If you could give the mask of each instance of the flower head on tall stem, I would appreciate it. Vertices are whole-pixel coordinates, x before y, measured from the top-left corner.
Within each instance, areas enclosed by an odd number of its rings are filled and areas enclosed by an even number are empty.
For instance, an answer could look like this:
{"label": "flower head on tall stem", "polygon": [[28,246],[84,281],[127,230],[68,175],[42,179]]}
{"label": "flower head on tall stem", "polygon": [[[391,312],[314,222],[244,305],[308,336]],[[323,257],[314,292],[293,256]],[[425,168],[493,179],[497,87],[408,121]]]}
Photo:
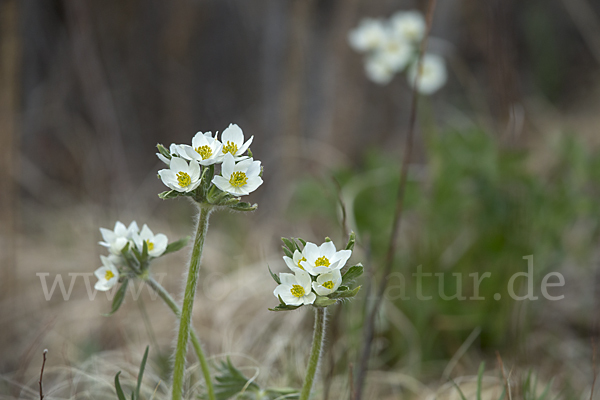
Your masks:
{"label": "flower head on tall stem", "polygon": [[161,179],[166,186],[178,192],[190,192],[196,189],[200,184],[200,166],[197,162],[192,160],[189,163],[180,157],[172,157],[169,168],[161,170],[158,173]]}
{"label": "flower head on tall stem", "polygon": [[[432,54],[425,54],[422,59],[420,69],[420,75],[418,79],[418,92],[425,94],[431,94],[438,90],[446,83],[447,77],[445,63],[442,57]],[[415,83],[417,80],[418,69],[417,62],[414,62],[409,69],[407,77],[410,84],[414,87]]]}
{"label": "flower head on tall stem", "polygon": [[300,271],[295,274],[281,273],[279,277],[281,284],[274,289],[274,295],[282,300],[287,305],[297,306],[302,305],[310,305],[315,301],[316,296],[312,291],[312,281],[310,275],[304,271]]}
{"label": "flower head on tall stem", "polygon": [[104,228],[100,228],[103,239],[99,244],[108,248],[111,253],[116,255],[120,255],[121,251],[133,237],[133,235],[138,233],[139,229],[137,224],[134,220],[127,228],[121,221],[117,221],[113,230]]}
{"label": "flower head on tall stem", "polygon": [[230,124],[229,127],[224,130],[221,135],[222,151],[223,156],[230,154],[233,156],[235,161],[240,161],[250,157],[243,155],[248,149],[253,140],[253,135],[244,143],[244,137],[242,129],[236,124]]}
{"label": "flower head on tall stem", "polygon": [[327,241],[320,246],[310,242],[304,247],[303,254],[306,259],[307,260],[300,263],[310,275],[317,275],[330,272],[343,268],[353,252],[346,250],[337,251],[334,243],[330,241]]}
{"label": "flower head on tall stem", "polygon": [[160,233],[155,235],[153,233],[148,226],[144,224],[140,233],[134,235],[133,240],[139,252],[143,252],[144,242],[146,243],[148,251],[148,255],[155,258],[161,256],[165,251],[167,247],[168,243],[168,239],[166,235]]}
{"label": "flower head on tall stem", "polygon": [[215,176],[212,181],[220,190],[238,196],[247,195],[257,189],[263,182],[260,176],[261,170],[261,165],[260,161],[255,161],[251,158],[235,163],[234,158],[231,154],[225,154],[224,160],[222,165],[221,176]]}
{"label": "flower head on tall stem", "polygon": [[119,277],[119,272],[117,268],[109,258],[104,256],[100,256],[103,266],[97,269],[94,273],[98,280],[94,287],[96,290],[103,291],[107,291],[111,289],[118,281]]}
{"label": "flower head on tall stem", "polygon": [[199,132],[192,138],[192,145],[181,145],[181,149],[180,153],[182,157],[188,160],[193,160],[197,162],[201,165],[206,166],[221,162],[222,162],[222,150],[223,146],[217,139],[212,137],[212,132],[207,132],[205,133]]}

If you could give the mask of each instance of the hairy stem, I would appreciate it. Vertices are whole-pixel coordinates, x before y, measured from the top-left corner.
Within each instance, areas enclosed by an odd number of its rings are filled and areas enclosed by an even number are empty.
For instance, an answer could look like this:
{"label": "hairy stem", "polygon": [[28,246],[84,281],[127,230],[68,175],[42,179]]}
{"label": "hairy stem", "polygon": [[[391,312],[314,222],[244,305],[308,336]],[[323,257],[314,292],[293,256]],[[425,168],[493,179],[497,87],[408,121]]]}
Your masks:
{"label": "hairy stem", "polygon": [[183,386],[187,349],[193,306],[199,274],[201,257],[209,220],[211,209],[207,207],[200,207],[197,230],[194,242],[188,273],[183,302],[182,310],[180,316],[178,337],[175,351],[173,375],[172,390],[172,400],[182,400]]}
{"label": "hairy stem", "polygon": [[299,400],[308,400],[310,395],[321,354],[323,345],[323,340],[325,336],[325,322],[326,308],[316,308],[314,330],[312,347],[307,371],[304,383]]}
{"label": "hairy stem", "polygon": [[[200,363],[201,368],[205,381],[209,400],[215,400],[214,390],[210,374],[208,363],[202,349],[200,341],[196,333],[192,327],[190,330],[190,339]],[[178,305],[168,292],[157,282],[150,276],[146,281],[151,288],[155,291],[172,311],[178,319],[182,313]]]}

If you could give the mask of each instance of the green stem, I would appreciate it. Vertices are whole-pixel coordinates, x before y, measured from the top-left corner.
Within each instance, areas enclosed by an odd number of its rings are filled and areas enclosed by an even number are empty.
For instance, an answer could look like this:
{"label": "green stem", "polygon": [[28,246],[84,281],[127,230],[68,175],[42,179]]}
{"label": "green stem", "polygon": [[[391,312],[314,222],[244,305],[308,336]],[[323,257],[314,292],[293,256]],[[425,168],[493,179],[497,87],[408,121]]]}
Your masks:
{"label": "green stem", "polygon": [[[190,331],[190,338],[196,354],[199,360],[202,371],[205,381],[209,400],[215,400],[214,390],[210,374],[208,363],[202,349],[200,341],[193,327]],[[181,315],[181,311],[178,305],[168,292],[157,282],[150,276],[146,281],[149,285],[163,300],[166,304],[173,312],[178,319]]]}
{"label": "green stem", "polygon": [[202,251],[207,230],[211,208],[201,205],[198,220],[198,225],[191,257],[181,313],[177,343],[175,350],[172,389],[172,400],[182,400],[185,365],[192,313],[193,305],[198,281]]}
{"label": "green stem", "polygon": [[316,309],[314,330],[312,347],[307,371],[304,383],[299,400],[308,400],[310,395],[314,379],[317,369],[321,354],[325,330],[325,322],[326,308],[319,307]]}

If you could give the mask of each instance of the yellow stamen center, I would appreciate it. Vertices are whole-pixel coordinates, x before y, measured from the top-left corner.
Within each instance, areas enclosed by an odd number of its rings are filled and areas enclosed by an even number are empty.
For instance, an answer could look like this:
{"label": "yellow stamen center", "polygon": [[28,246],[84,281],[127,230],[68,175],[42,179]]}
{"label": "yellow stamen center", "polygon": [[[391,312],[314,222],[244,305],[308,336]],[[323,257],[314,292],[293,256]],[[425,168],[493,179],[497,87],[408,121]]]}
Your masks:
{"label": "yellow stamen center", "polygon": [[324,256],[322,256],[315,261],[315,266],[317,267],[322,266],[329,267],[330,265],[330,261]]}
{"label": "yellow stamen center", "polygon": [[198,154],[202,157],[202,160],[205,160],[211,157],[213,152],[212,153],[212,149],[207,145],[203,145],[205,146],[201,146],[195,149]]}
{"label": "yellow stamen center", "polygon": [[231,174],[231,176],[229,182],[233,187],[240,187],[246,184],[248,179],[245,173],[240,171],[236,171]]}
{"label": "yellow stamen center", "polygon": [[181,171],[177,173],[177,179],[180,186],[183,187],[189,186],[191,183],[191,179],[190,175],[185,172]]}
{"label": "yellow stamen center", "polygon": [[105,274],[105,280],[107,280],[107,281],[111,279],[115,276],[113,272],[109,270],[107,270]]}
{"label": "yellow stamen center", "polygon": [[225,146],[224,145],[222,152],[224,153],[222,154],[230,153],[233,155],[235,155],[236,154],[238,150],[238,146],[234,143],[230,141],[229,140]]}
{"label": "yellow stamen center", "polygon": [[332,290],[334,287],[334,283],[331,281],[327,281],[322,284],[322,286],[330,290]]}
{"label": "yellow stamen center", "polygon": [[295,284],[297,285],[293,285],[290,291],[292,295],[298,298],[302,297],[305,295],[305,291],[303,287],[300,285]]}
{"label": "yellow stamen center", "polygon": [[307,261],[305,257],[303,257],[303,258],[299,260],[297,264],[300,269],[305,270],[303,266],[302,268],[301,262],[306,261]]}
{"label": "yellow stamen center", "polygon": [[148,251],[152,251],[154,248],[155,247],[153,242],[151,242],[148,240],[146,240]]}

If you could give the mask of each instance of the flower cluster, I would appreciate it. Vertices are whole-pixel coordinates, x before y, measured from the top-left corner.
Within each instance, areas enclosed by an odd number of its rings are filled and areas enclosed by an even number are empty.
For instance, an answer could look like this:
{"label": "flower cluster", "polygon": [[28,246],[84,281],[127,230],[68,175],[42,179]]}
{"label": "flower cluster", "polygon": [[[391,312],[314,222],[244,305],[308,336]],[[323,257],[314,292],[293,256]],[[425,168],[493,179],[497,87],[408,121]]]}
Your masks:
{"label": "flower cluster", "polygon": [[335,303],[338,299],[347,298],[355,296],[360,288],[351,289],[346,285],[362,274],[363,268],[360,264],[347,269],[343,269],[352,254],[352,250],[354,243],[354,235],[352,234],[346,249],[337,251],[334,243],[327,239],[321,246],[300,239],[296,240],[283,238],[285,255],[283,259],[285,263],[293,273],[281,273],[277,276],[271,273],[273,278],[278,284],[273,293],[281,302],[273,311],[279,311],[295,309],[303,305],[313,305],[322,307]]}
{"label": "flower cluster", "polygon": [[100,230],[103,240],[98,243],[107,248],[109,253],[107,256],[101,255],[102,266],[94,272],[99,281],[95,284],[95,289],[101,291],[108,291],[119,282],[120,278],[126,279],[127,276],[142,275],[148,268],[151,260],[180,249],[187,244],[188,238],[169,244],[167,236],[161,233],[155,234],[145,223],[141,230],[134,220],[127,228],[122,222],[117,221],[113,230],[102,228]]}
{"label": "flower cluster", "polygon": [[[254,136],[244,142],[244,135],[240,127],[235,124],[231,124],[221,133],[221,141],[217,137],[218,133],[213,137],[212,132],[199,132],[192,138],[191,145],[185,144],[171,144],[168,151],[163,145],[158,145],[159,152],[157,156],[170,168],[160,170],[158,174],[163,183],[172,190],[160,194],[160,198],[170,198],[180,196],[190,196],[200,203],[229,206],[231,208],[243,211],[256,208],[245,203],[240,203],[239,196],[248,195],[259,187],[262,183],[262,169],[260,161],[255,161],[249,148]],[[221,175],[215,175],[214,169],[216,164],[221,164]]]}
{"label": "flower cluster", "polygon": [[[426,24],[422,14],[417,11],[401,11],[394,14],[387,20],[368,18],[363,19],[356,28],[350,31],[348,39],[351,47],[357,51],[365,54],[365,71],[368,78],[378,84],[384,85],[390,82],[396,73],[400,73],[406,70],[409,84],[414,87],[417,75],[417,56],[420,43],[423,39],[426,31]],[[424,94],[432,94],[445,84],[447,77],[445,63],[442,57],[432,54],[424,54],[421,63],[418,91]]]}

